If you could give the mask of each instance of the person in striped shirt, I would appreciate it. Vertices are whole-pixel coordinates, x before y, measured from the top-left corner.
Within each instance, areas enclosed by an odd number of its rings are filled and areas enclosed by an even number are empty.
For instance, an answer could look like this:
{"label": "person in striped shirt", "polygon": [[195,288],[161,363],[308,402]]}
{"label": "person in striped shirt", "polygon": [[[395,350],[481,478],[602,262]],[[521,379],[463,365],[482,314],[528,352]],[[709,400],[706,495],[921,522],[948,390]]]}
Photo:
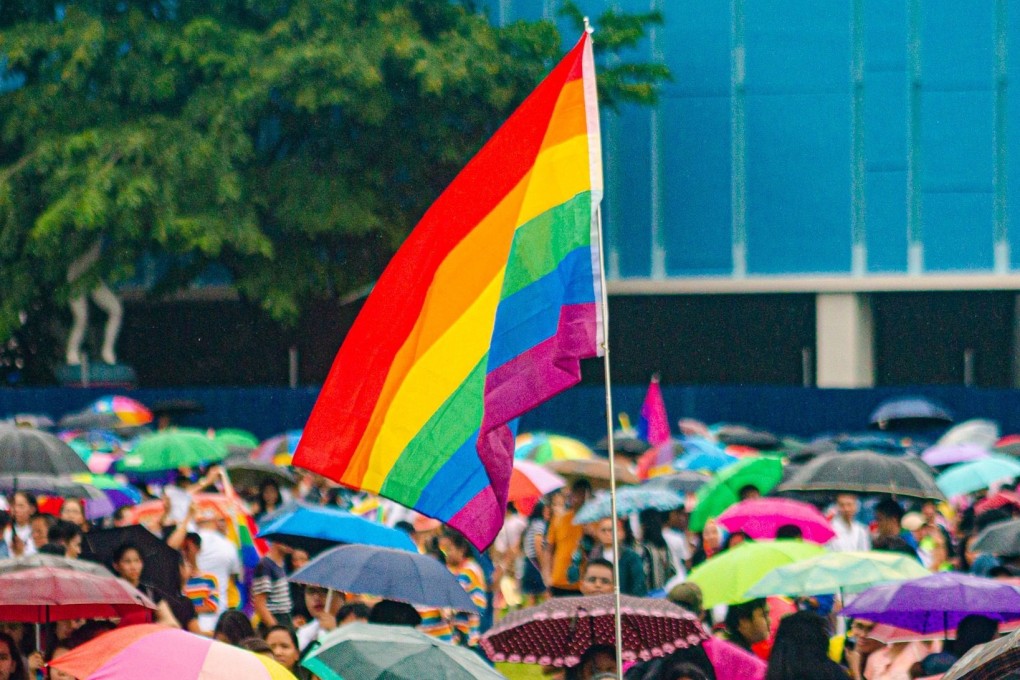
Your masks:
{"label": "person in striped shirt", "polygon": [[291,548],[279,543],[269,542],[269,552],[259,562],[255,569],[251,592],[255,611],[260,621],[260,628],[263,632],[277,625],[290,626],[292,606],[289,583],[284,567],[285,558]]}
{"label": "person in striped shirt", "polygon": [[440,543],[440,547],[445,557],[447,568],[454,574],[477,608],[476,612],[455,612],[452,621],[456,641],[463,645],[472,647],[478,644],[480,621],[480,613],[485,610],[487,603],[488,588],[482,568],[471,556],[470,544],[464,536],[457,532],[449,529],[444,533]]}

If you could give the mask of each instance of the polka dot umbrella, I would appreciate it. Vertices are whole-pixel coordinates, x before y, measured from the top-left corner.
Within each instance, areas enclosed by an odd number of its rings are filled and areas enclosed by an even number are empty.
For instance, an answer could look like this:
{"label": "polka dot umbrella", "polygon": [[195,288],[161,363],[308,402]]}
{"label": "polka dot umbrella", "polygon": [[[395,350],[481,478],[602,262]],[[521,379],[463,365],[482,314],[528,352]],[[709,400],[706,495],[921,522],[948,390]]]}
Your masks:
{"label": "polka dot umbrella", "polygon": [[[533,663],[558,667],[576,666],[585,652],[595,645],[615,645],[614,596],[610,595],[555,598],[540,605],[510,613],[482,637],[481,645],[489,658],[496,662]],[[644,660],[665,656],[679,649],[698,646],[708,637],[697,619],[685,610],[665,600],[621,596],[621,610],[623,641],[623,657],[625,661]]]}

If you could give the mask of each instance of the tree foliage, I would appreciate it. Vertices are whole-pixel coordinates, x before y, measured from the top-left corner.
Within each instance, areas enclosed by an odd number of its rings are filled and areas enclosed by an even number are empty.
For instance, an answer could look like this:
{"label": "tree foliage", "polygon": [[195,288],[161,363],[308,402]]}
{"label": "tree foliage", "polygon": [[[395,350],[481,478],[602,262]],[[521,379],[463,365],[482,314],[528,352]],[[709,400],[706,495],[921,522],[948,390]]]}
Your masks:
{"label": "tree foliage", "polygon": [[[112,283],[130,278],[143,254],[170,254],[173,265],[155,293],[179,289],[211,262],[225,265],[240,291],[278,320],[293,321],[310,298],[341,295],[373,279],[427,206],[563,52],[564,40],[552,22],[519,22],[498,28],[469,3],[434,0],[91,0],[59,2],[0,0],[0,299],[0,339],[6,338],[41,297],[59,303],[102,278]],[[601,97],[609,104],[654,101],[657,83],[669,76],[662,65],[614,60],[600,72]],[[658,16],[609,13],[596,20],[599,59],[635,45]],[[99,240],[104,256],[77,282],[67,282],[67,266]],[[581,13],[569,2],[562,11],[579,22]]]}

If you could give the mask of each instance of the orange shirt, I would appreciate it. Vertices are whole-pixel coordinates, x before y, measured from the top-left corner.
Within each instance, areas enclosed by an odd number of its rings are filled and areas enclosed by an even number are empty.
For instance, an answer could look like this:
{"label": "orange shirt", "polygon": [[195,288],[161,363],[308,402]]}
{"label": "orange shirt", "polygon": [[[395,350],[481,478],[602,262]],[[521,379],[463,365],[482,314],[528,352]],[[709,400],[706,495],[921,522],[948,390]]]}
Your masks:
{"label": "orange shirt", "polygon": [[546,535],[546,540],[552,548],[551,583],[546,585],[558,588],[565,589],[578,590],[579,584],[570,582],[567,577],[567,572],[571,564],[573,555],[584,533],[584,527],[573,523],[575,510],[568,510],[561,515],[553,518]]}

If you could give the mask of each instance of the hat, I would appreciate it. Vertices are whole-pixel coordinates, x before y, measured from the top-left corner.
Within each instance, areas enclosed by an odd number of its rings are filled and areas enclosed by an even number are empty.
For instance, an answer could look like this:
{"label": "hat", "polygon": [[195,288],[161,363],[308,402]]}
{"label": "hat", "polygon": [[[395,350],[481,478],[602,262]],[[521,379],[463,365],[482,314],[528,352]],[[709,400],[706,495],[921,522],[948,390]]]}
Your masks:
{"label": "hat", "polygon": [[689,581],[678,584],[671,589],[667,596],[668,600],[685,608],[696,614],[701,614],[703,607],[703,594],[701,588],[695,583]]}
{"label": "hat", "polygon": [[911,531],[915,531],[921,528],[926,523],[924,518],[919,512],[909,512],[904,515],[901,521],[902,528]]}

